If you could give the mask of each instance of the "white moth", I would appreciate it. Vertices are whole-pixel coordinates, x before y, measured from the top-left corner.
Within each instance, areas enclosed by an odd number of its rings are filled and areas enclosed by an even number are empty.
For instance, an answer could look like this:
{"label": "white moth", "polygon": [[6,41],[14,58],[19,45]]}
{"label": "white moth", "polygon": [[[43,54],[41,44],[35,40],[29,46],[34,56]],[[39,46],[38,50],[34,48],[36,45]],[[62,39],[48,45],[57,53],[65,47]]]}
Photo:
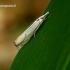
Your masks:
{"label": "white moth", "polygon": [[35,35],[36,32],[43,22],[46,18],[47,16],[48,18],[49,12],[45,12],[47,13],[41,16],[33,22],[33,24],[24,31],[15,41],[14,43],[17,47],[19,51],[23,45],[24,46],[30,39],[33,35]]}

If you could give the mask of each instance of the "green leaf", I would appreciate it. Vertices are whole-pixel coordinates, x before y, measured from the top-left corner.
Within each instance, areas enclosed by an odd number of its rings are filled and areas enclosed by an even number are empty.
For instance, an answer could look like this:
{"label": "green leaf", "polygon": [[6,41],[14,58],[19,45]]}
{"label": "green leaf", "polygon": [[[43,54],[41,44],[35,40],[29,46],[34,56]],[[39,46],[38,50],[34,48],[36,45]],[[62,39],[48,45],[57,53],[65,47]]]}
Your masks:
{"label": "green leaf", "polygon": [[10,68],[10,70],[70,70],[70,0],[51,0],[51,2],[45,12],[47,12],[49,9],[50,13],[50,18],[44,22],[42,26],[40,27],[35,36],[36,37],[32,37],[32,39],[22,48],[21,49],[18,53],[13,62]]}

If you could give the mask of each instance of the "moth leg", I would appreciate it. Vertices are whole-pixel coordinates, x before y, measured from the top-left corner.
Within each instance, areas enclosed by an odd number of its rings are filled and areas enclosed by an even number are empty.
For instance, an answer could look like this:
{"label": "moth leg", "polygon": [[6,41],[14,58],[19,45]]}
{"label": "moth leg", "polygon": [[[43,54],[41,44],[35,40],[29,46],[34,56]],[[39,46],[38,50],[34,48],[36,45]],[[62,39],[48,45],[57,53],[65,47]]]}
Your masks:
{"label": "moth leg", "polygon": [[36,31],[34,34],[34,38],[35,36]]}
{"label": "moth leg", "polygon": [[17,45],[17,49],[20,50],[21,48],[20,44],[18,47]]}
{"label": "moth leg", "polygon": [[34,38],[37,31],[40,26],[41,25],[37,26],[34,32]]}
{"label": "moth leg", "polygon": [[36,31],[35,29],[33,36],[34,34],[34,38],[37,30],[37,29],[36,27]]}

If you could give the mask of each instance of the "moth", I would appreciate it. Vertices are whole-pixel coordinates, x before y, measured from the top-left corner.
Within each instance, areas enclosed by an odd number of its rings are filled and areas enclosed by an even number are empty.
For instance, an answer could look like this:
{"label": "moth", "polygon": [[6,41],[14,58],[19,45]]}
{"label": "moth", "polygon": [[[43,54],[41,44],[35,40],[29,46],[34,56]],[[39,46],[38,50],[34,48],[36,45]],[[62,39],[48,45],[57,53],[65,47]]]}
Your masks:
{"label": "moth", "polygon": [[14,43],[18,49],[19,51],[22,47],[23,46],[30,40],[33,35],[35,35],[36,32],[42,24],[44,22],[42,21],[46,21],[44,20],[48,17],[49,13],[50,12],[46,12],[45,14],[36,19],[33,23],[33,24],[30,25],[20,36],[16,39]]}

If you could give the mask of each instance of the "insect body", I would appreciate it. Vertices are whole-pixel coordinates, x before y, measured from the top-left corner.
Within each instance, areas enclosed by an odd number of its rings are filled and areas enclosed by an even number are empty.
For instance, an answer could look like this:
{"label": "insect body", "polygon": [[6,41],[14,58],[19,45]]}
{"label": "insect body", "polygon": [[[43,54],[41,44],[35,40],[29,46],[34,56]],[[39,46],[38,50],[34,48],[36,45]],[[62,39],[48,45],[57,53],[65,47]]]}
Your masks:
{"label": "insect body", "polygon": [[49,12],[45,12],[47,13],[41,16],[33,22],[33,24],[24,31],[15,41],[16,42],[14,42],[18,49],[19,49],[27,43],[33,35],[35,35],[36,32],[43,22],[49,14]]}

